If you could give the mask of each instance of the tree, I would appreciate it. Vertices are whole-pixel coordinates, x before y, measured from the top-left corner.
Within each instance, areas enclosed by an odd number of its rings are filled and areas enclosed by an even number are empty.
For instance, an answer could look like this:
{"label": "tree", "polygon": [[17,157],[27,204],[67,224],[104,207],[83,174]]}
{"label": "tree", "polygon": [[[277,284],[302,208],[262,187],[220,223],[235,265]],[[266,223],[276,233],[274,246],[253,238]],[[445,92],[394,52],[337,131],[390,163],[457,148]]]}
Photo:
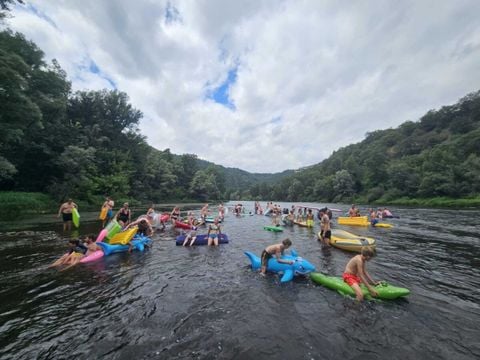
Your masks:
{"label": "tree", "polygon": [[335,173],[333,187],[335,198],[340,198],[340,199],[352,197],[353,193],[353,186],[354,182],[352,177],[350,173],[346,170],[340,170]]}

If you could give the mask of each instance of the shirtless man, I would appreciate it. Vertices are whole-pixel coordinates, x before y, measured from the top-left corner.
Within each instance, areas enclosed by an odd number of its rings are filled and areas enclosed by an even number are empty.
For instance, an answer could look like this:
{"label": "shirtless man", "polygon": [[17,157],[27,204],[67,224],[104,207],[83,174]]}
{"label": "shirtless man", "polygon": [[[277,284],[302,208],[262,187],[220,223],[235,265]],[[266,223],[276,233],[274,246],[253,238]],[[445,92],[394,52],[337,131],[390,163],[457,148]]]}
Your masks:
{"label": "shirtless man", "polygon": [[320,224],[321,228],[320,239],[322,243],[323,244],[327,246],[331,245],[330,244],[331,234],[330,219],[327,213],[322,209],[320,212]]}
{"label": "shirtless man", "polygon": [[265,276],[266,271],[268,263],[268,260],[274,256],[276,256],[277,260],[280,263],[291,264],[295,263],[293,261],[281,259],[281,255],[283,255],[284,251],[289,248],[292,244],[291,239],[287,238],[282,241],[282,243],[271,245],[264,249],[261,255],[261,276]]}
{"label": "shirtless man", "polygon": [[67,202],[63,203],[60,207],[58,212],[57,217],[61,217],[59,216],[62,215],[63,221],[63,231],[67,231],[66,230],[70,231],[71,230],[72,218],[72,214],[73,208],[78,208],[77,204],[74,203],[72,199],[68,199]]}
{"label": "shirtless man", "polygon": [[222,222],[225,216],[225,209],[223,203],[220,203],[218,207],[218,215],[221,221],[222,219]]}
{"label": "shirtless man", "polygon": [[202,208],[200,212],[202,222],[205,222],[205,220],[208,215],[209,210],[208,205],[209,207],[208,203],[206,204],[202,207]]}
{"label": "shirtless man", "polygon": [[372,226],[375,226],[379,221],[377,213],[374,209],[370,209],[370,222]]}
{"label": "shirtless man", "polygon": [[352,204],[351,208],[349,209],[349,213],[348,211],[350,217],[355,217],[356,215],[357,217],[356,212],[355,204]]}
{"label": "shirtless man", "polygon": [[345,270],[343,274],[343,280],[355,291],[357,300],[362,301],[364,297],[359,284],[363,282],[369,290],[370,294],[374,297],[378,296],[377,291],[371,285],[376,285],[380,282],[375,282],[368,273],[366,269],[366,262],[372,258],[374,254],[372,250],[367,248],[363,248],[361,254],[353,257],[347,264]]}

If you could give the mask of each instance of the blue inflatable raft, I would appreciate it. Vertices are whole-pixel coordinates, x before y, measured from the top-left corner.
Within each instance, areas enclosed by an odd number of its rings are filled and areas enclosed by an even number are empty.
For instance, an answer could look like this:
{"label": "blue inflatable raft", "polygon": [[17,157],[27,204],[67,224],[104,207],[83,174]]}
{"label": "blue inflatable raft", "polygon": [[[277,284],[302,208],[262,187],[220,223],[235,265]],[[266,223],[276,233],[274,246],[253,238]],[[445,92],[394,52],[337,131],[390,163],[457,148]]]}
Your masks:
{"label": "blue inflatable raft", "polygon": [[[97,245],[101,247],[103,251],[105,256],[115,253],[120,252],[125,252],[129,250],[129,245],[113,245],[102,242],[97,242]],[[131,242],[133,250],[144,251],[145,247],[151,243],[151,239],[148,237],[140,235],[136,235]]]}
{"label": "blue inflatable raft", "polygon": [[[197,235],[195,240],[194,245],[207,245],[208,243],[208,239],[206,234],[201,234],[203,235]],[[219,238],[219,244],[225,244],[229,242],[228,236],[225,234],[221,234]],[[176,245],[180,246],[183,245],[186,235],[181,235],[176,237]]]}

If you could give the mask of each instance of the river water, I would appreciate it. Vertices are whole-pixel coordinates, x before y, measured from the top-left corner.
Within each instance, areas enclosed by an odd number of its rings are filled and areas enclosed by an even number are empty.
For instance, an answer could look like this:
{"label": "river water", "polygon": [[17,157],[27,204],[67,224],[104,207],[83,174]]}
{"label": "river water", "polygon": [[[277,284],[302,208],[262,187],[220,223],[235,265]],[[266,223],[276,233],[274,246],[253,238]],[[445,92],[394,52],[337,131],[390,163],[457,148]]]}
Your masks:
{"label": "river water", "polygon": [[[270,275],[264,278],[251,271],[248,260],[242,251],[249,250],[259,254],[268,245],[289,236],[297,253],[315,265],[318,271],[340,276],[346,263],[354,254],[332,248],[322,250],[315,236],[319,229],[318,221],[313,230],[298,227],[288,228],[280,234],[262,230],[271,219],[264,216],[234,217],[230,211],[224,224],[224,232],[229,235],[230,243],[214,248],[203,246],[188,248],[174,246],[175,229],[168,229],[153,236],[153,247],[144,253],[114,254],[95,263],[80,265],[63,272],[46,267],[66,251],[66,238],[100,230],[94,214],[82,214],[82,223],[78,233],[63,233],[60,223],[52,223],[53,215],[0,225],[0,359],[50,359],[67,358],[88,359],[436,359],[479,359],[480,354],[480,218],[478,210],[444,210],[391,208],[398,219],[392,219],[393,229],[334,226],[362,235],[374,237],[377,241],[377,256],[367,264],[372,277],[411,289],[409,298],[393,301],[369,301],[361,303],[314,284],[307,278],[296,278],[290,283],[280,284],[278,276]],[[346,212],[346,205],[330,205]],[[251,210],[254,204],[243,202]]]}

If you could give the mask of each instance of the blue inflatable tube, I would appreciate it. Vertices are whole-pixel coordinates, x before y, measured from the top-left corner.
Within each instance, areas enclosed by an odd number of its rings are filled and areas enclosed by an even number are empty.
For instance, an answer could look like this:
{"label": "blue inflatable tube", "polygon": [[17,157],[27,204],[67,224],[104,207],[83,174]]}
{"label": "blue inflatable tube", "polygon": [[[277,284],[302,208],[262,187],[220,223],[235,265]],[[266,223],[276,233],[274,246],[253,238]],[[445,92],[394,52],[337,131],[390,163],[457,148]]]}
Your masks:
{"label": "blue inflatable tube", "polygon": [[[197,235],[195,240],[194,245],[207,245],[208,243],[208,239],[206,234],[202,234],[204,235]],[[183,245],[186,235],[181,235],[176,237],[176,245],[179,246]],[[219,244],[225,244],[229,242],[228,236],[225,234],[221,234],[219,240]]]}
{"label": "blue inflatable tube", "polygon": [[[113,245],[102,242],[98,242],[97,245],[101,246],[105,256],[115,253],[120,252],[125,252],[129,250],[129,245],[121,245],[119,244]],[[131,242],[133,250],[144,251],[146,245],[149,245],[151,242],[151,238],[139,235],[136,235]]]}
{"label": "blue inflatable tube", "polygon": [[[295,275],[306,275],[310,273],[315,271],[315,266],[310,263],[306,260],[298,256],[295,250],[291,249],[291,255],[282,255],[281,258],[282,259],[294,262],[293,264],[279,263],[275,257],[269,258],[267,265],[267,271],[272,272],[278,273],[282,273],[281,282],[287,282],[292,280]],[[261,260],[258,256],[248,251],[244,251],[245,255],[251,260],[252,270],[256,270],[260,269],[261,265]]]}

